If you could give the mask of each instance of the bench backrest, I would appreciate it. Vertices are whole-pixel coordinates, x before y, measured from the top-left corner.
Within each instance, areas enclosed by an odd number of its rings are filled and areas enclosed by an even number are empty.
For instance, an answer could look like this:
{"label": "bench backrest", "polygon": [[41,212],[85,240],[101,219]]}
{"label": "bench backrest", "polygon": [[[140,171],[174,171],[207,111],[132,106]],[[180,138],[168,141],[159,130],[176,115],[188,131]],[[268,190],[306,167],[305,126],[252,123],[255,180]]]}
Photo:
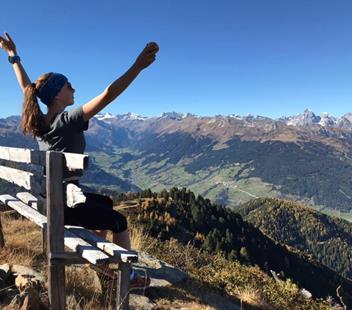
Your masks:
{"label": "bench backrest", "polygon": [[[24,163],[48,168],[47,162],[49,153],[59,153],[63,154],[63,164],[62,162],[63,169],[74,170],[84,170],[88,168],[88,155],[71,153],[66,152],[44,151],[28,149],[9,147],[0,146],[0,159],[13,163]],[[38,179],[33,172],[26,170],[9,167],[4,165],[0,165],[0,178],[20,186],[35,193],[40,193],[40,183],[37,181]]]}

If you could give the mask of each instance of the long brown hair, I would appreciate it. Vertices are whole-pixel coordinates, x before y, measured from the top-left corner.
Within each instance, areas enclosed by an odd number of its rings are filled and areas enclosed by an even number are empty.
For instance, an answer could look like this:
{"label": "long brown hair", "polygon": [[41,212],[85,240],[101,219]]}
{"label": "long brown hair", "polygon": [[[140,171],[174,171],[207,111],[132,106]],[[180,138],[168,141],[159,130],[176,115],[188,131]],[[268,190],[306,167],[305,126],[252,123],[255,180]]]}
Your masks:
{"label": "long brown hair", "polygon": [[32,134],[33,138],[40,135],[40,130],[43,124],[44,119],[44,115],[41,110],[38,102],[37,95],[36,96],[37,91],[43,84],[45,82],[52,72],[50,72],[42,75],[37,79],[35,83],[30,84],[25,87],[24,96],[22,115],[21,121],[21,125],[24,135]]}

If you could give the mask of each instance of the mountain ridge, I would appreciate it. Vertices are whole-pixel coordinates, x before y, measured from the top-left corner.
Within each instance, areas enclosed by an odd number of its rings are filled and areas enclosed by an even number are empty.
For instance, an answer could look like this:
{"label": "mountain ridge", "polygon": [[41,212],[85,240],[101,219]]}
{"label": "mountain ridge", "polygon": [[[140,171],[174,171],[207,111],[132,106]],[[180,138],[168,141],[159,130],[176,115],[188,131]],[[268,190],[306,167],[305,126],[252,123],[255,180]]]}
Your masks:
{"label": "mountain ridge", "polygon": [[[87,170],[86,181],[94,186],[94,180],[103,179],[110,173],[112,182],[96,186],[110,186],[127,190],[150,187],[154,190],[160,190],[164,187],[177,186],[188,186],[198,194],[206,195],[209,199],[231,206],[237,206],[255,197],[275,197],[299,200],[321,209],[344,211],[343,216],[350,217],[352,190],[352,182],[350,178],[352,171],[352,127],[347,115],[343,121],[334,126],[321,126],[321,120],[308,110],[295,119],[304,125],[288,125],[283,121],[276,121],[269,118],[248,116],[244,119],[237,117],[195,117],[190,114],[165,113],[156,118],[141,119],[138,115],[130,114],[118,118],[111,114],[100,114],[90,120],[89,129],[85,133],[87,145],[86,151],[99,168],[94,171]],[[0,145],[38,149],[37,142],[28,136],[24,136],[21,130],[18,117],[11,117],[7,119],[0,119]],[[324,122],[329,123],[324,117]]]}
{"label": "mountain ridge", "polygon": [[201,116],[190,113],[168,112],[163,112],[155,116],[143,116],[137,113],[129,112],[124,114],[100,113],[94,116],[100,120],[103,120],[112,118],[128,120],[144,120],[165,118],[176,119],[183,119],[187,117],[191,117],[200,119],[207,118],[232,118],[240,120],[261,119],[275,121],[282,121],[288,125],[297,126],[307,126],[315,124],[320,125],[323,127],[339,126],[347,122],[351,123],[352,119],[352,113],[347,113],[339,117],[332,116],[327,112],[322,112],[319,116],[317,115],[309,109],[305,109],[303,113],[290,116],[283,116],[276,118],[266,116],[247,114],[245,117],[237,114],[232,114],[224,115],[220,114],[214,115],[207,115]]}

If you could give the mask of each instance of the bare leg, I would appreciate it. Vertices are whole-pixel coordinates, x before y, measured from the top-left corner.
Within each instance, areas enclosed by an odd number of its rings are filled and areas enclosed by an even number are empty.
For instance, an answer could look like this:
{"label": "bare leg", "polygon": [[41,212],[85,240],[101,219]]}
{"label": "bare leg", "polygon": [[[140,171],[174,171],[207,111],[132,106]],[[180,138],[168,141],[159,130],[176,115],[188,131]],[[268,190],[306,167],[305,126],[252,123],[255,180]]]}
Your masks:
{"label": "bare leg", "polygon": [[[128,234],[128,229],[127,229],[122,232],[118,233],[113,233],[113,243],[117,244],[126,249],[129,250],[131,249],[129,233]],[[116,275],[114,271],[110,268],[109,264],[104,264],[100,266],[103,273],[110,276],[110,277],[114,277]],[[97,230],[98,231],[94,231],[98,236],[105,237],[107,233],[107,231],[105,230],[101,231]],[[132,273],[132,268],[131,271]]]}
{"label": "bare leg", "polygon": [[125,230],[119,233],[113,233],[113,243],[117,244],[126,249],[129,250],[131,249],[130,239],[128,231],[128,229]]}

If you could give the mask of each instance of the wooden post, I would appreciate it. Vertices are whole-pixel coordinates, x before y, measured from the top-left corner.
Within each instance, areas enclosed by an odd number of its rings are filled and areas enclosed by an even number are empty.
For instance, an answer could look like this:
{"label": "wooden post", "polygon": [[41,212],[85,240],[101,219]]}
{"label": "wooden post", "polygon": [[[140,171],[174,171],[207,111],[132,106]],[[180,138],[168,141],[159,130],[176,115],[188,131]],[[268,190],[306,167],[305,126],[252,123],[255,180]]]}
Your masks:
{"label": "wooden post", "polygon": [[47,255],[48,255],[47,242],[47,231],[44,231],[46,230],[42,228],[41,231],[41,236],[42,250],[42,254]]}
{"label": "wooden post", "polygon": [[51,310],[63,310],[65,307],[65,267],[64,263],[52,258],[57,253],[64,253],[64,199],[63,184],[64,156],[62,153],[54,151],[46,151],[46,179],[47,207],[47,224],[48,258],[48,291],[50,307]]}
{"label": "wooden post", "polygon": [[[47,200],[41,197],[39,197],[37,202],[38,210],[42,215],[47,216],[46,208],[47,206]],[[42,253],[47,255],[48,254],[47,251],[47,232],[43,227],[41,230],[41,231]],[[45,184],[41,186],[46,186],[46,184]]]}
{"label": "wooden post", "polygon": [[131,265],[130,263],[126,263],[120,262],[118,268],[118,274],[116,296],[116,309],[127,310],[129,309],[129,293],[130,275]]}
{"label": "wooden post", "polygon": [[1,212],[0,215],[0,248],[4,247],[5,243],[4,237],[3,234],[2,226],[1,221]]}

